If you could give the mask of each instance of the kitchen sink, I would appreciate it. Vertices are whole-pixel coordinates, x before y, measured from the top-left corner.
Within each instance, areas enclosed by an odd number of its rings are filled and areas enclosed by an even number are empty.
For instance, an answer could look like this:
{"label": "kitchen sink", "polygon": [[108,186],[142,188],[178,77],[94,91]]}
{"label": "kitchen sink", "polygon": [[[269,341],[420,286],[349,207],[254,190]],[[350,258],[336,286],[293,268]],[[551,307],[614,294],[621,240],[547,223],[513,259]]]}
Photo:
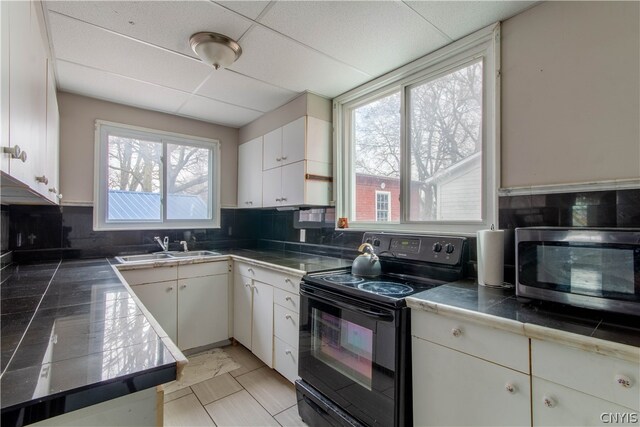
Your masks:
{"label": "kitchen sink", "polygon": [[156,252],[157,253],[135,255],[117,256],[115,260],[125,264],[145,262],[160,260],[177,259],[184,259],[217,256],[221,254],[213,251],[202,250],[200,251],[190,251],[186,252],[180,251]]}

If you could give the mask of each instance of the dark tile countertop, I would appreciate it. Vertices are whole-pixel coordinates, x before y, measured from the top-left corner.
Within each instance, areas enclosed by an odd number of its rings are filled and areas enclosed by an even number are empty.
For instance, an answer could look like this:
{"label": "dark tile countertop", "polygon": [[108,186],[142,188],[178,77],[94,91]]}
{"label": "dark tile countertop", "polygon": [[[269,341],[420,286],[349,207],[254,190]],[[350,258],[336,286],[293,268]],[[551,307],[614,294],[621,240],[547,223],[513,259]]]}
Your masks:
{"label": "dark tile countertop", "polygon": [[165,342],[158,335],[119,279],[106,259],[91,260],[75,260],[27,265],[13,265],[3,269],[0,287],[1,317],[1,375],[0,379],[2,426],[10,426],[28,424],[168,382],[177,379],[177,361]]}
{"label": "dark tile countertop", "polygon": [[[640,318],[635,316],[616,315],[597,311],[578,308],[550,302],[524,300],[516,298],[513,288],[509,289],[482,287],[472,280],[464,280],[424,291],[407,298],[408,305],[414,309],[455,314],[476,319],[482,319],[489,323],[493,320],[511,330],[516,331],[520,328],[524,334],[534,338],[542,337],[546,334],[554,339],[561,341],[573,341],[583,347],[591,342],[601,347],[611,343],[613,353],[626,350],[633,358],[640,360]],[[592,339],[602,340],[597,342]]]}

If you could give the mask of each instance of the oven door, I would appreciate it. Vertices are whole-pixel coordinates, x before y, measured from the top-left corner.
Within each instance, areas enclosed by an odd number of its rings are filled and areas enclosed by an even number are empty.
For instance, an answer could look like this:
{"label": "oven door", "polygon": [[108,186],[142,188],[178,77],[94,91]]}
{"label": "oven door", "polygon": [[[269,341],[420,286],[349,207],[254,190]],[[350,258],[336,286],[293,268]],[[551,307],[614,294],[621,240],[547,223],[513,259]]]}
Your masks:
{"label": "oven door", "polygon": [[301,290],[300,337],[299,373],[300,377],[354,417],[371,426],[392,426],[397,415],[395,402],[398,398],[398,386],[396,380],[398,365],[397,354],[400,339],[399,314],[395,310],[361,302],[348,297],[308,286],[303,283]]}

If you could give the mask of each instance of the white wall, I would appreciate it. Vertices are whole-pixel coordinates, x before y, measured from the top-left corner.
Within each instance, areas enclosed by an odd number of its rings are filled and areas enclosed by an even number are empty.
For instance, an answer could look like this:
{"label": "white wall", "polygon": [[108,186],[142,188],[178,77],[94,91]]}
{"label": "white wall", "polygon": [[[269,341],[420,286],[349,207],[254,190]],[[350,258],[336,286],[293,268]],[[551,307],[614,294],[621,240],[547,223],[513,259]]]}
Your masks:
{"label": "white wall", "polygon": [[502,28],[502,187],[588,182],[640,177],[640,2],[545,2],[505,21]]}
{"label": "white wall", "polygon": [[221,144],[221,203],[223,207],[236,205],[237,191],[237,159],[238,129],[231,128],[172,115],[137,108],[63,92],[58,92],[58,99],[60,114],[60,190],[64,197],[62,204],[92,204],[93,199],[95,120],[99,119],[206,138],[218,139]]}

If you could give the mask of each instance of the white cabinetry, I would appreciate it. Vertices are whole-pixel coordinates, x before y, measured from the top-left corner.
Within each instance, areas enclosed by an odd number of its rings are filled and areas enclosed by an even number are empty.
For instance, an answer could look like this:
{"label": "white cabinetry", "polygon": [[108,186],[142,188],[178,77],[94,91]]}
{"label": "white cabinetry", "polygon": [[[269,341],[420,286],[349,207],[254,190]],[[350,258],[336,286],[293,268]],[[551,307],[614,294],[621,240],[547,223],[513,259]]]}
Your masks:
{"label": "white cabinetry", "polygon": [[254,208],[262,206],[262,178],[263,138],[260,137],[240,145],[238,151],[238,208]]}
{"label": "white cabinetry", "polygon": [[532,339],[531,346],[533,424],[542,426],[577,425],[591,426],[616,423],[609,418],[613,416],[637,416],[640,409],[640,361],[632,362],[552,342]]}
{"label": "white cabinetry", "polygon": [[529,343],[527,337],[423,311],[412,310],[412,351],[414,424],[422,426],[463,425],[507,425],[511,426],[530,425],[531,416],[529,368]]}
{"label": "white cabinetry", "polygon": [[[22,152],[27,154],[22,158],[13,158],[9,153],[2,153],[3,160],[0,164],[7,180],[3,180],[3,187],[13,188],[8,190],[3,189],[3,199],[10,202],[19,202],[21,198],[28,199],[33,194],[37,194],[57,204],[58,198],[49,189],[55,186],[57,194],[57,166],[58,156],[57,152],[58,112],[52,71],[48,65],[48,45],[44,27],[40,2],[3,2],[1,6],[2,21],[2,77],[3,105],[2,124],[3,148],[14,148],[18,145]],[[22,187],[27,191],[24,195],[12,189]]]}
{"label": "white cabinetry", "polygon": [[263,207],[306,205],[326,205],[330,203],[332,182],[332,164],[331,123],[309,116],[304,116],[292,122],[265,135],[263,141],[263,160],[262,203]]}
{"label": "white cabinetry", "polygon": [[253,283],[253,305],[252,328],[252,352],[266,364],[272,368],[273,365],[273,288],[271,285],[254,280]]}
{"label": "white cabinetry", "polygon": [[121,271],[121,273],[134,292],[171,339],[183,350],[194,348],[223,341],[229,338],[229,265],[227,261],[216,261],[199,264],[157,267]]}

